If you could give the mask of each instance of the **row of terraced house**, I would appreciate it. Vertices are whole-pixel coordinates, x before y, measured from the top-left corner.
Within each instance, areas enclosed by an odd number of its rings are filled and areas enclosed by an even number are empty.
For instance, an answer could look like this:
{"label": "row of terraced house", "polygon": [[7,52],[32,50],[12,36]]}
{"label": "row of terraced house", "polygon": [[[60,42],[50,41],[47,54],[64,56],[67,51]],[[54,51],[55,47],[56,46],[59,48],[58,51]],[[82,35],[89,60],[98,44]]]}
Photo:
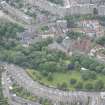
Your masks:
{"label": "row of terraced house", "polygon": [[[65,16],[66,15],[81,15],[92,14],[96,13],[101,16],[105,15],[105,4],[104,6],[105,1],[103,0],[75,0],[77,2],[73,4],[72,5],[72,1],[74,2],[74,0],[68,0],[70,1],[70,6],[66,6],[62,7],[64,6],[59,6],[55,4],[53,4],[45,0],[25,0],[27,5],[28,4],[29,4],[33,6],[40,7],[38,8],[43,9],[50,12],[51,13],[55,15]],[[43,5],[40,4],[44,3],[43,4]]]}

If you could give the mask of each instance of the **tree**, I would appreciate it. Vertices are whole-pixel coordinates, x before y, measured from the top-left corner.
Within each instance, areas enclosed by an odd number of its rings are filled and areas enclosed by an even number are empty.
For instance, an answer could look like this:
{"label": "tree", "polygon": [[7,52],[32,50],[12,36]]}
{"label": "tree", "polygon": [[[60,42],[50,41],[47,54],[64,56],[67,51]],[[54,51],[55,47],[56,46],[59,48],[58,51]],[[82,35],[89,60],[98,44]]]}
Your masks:
{"label": "tree", "polygon": [[66,33],[68,37],[75,40],[82,36],[83,36],[83,34],[79,32],[72,32],[74,31],[71,32],[69,31]]}
{"label": "tree", "polygon": [[89,68],[90,70],[94,70],[95,71],[98,64],[96,62],[92,62],[94,63],[90,64]]}
{"label": "tree", "polygon": [[41,74],[46,77],[48,76],[48,72],[46,70],[42,70],[44,71],[41,71]]}
{"label": "tree", "polygon": [[67,90],[67,83],[63,82],[62,84],[57,84],[57,87],[62,90]]}
{"label": "tree", "polygon": [[105,76],[105,67],[102,71],[102,75],[103,73]]}
{"label": "tree", "polygon": [[75,87],[77,90],[81,90],[83,87],[83,82],[78,82]]}
{"label": "tree", "polygon": [[98,73],[102,73],[103,67],[104,66],[99,65],[101,66],[96,66],[96,72]]}
{"label": "tree", "polygon": [[93,88],[93,84],[91,83],[86,83],[85,85],[85,89],[88,90],[92,90]]}
{"label": "tree", "polygon": [[104,88],[104,84],[102,80],[98,80],[95,82],[94,89],[97,91],[102,90]]}
{"label": "tree", "polygon": [[81,71],[81,76],[83,80],[94,79],[96,79],[96,72],[87,70],[83,71]]}
{"label": "tree", "polygon": [[50,71],[48,74],[48,79],[47,77],[48,81],[52,81],[53,79],[53,75]]}
{"label": "tree", "polygon": [[74,70],[75,66],[74,64],[69,64],[68,66],[68,70]]}
{"label": "tree", "polygon": [[59,43],[62,43],[63,39],[63,38],[64,37],[60,36],[55,40]]}
{"label": "tree", "polygon": [[70,80],[70,84],[72,85],[76,84],[77,80],[73,78]]}
{"label": "tree", "polygon": [[83,58],[83,56],[81,60],[81,65],[86,68],[88,69],[89,68],[89,64],[90,66],[92,63],[90,59],[86,57]]}
{"label": "tree", "polygon": [[46,70],[48,72],[56,72],[57,70],[56,66],[58,65],[54,62],[50,62],[52,61],[48,62],[42,63],[39,65],[39,69],[42,70]]}
{"label": "tree", "polygon": [[104,46],[105,46],[105,36],[101,36],[103,37],[99,37],[96,41],[96,43],[101,45]]}
{"label": "tree", "polygon": [[14,56],[14,58],[13,62],[17,64],[22,65],[23,62],[26,61],[26,58],[24,54],[20,52],[16,52],[18,53]]}
{"label": "tree", "polygon": [[80,70],[81,66],[79,62],[77,61],[76,60],[75,64],[74,64],[76,69],[79,70]]}
{"label": "tree", "polygon": [[98,15],[98,12],[97,8],[94,8],[93,11],[94,15]]}
{"label": "tree", "polygon": [[51,2],[57,4],[63,5],[64,1],[63,3],[63,0],[48,0]]}

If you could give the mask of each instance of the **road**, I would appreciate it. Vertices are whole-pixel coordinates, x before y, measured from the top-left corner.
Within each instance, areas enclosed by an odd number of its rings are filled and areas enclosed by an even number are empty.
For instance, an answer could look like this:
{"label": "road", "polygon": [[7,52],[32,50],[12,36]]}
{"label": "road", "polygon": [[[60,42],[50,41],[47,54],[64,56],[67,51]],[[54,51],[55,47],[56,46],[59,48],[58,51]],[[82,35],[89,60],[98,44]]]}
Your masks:
{"label": "road", "polygon": [[8,101],[9,105],[22,105],[17,103],[13,101],[12,101],[9,91],[9,86],[8,85],[6,76],[6,72],[3,72],[2,75],[2,84],[3,90],[3,94],[5,98],[8,98]]}
{"label": "road", "polygon": [[27,105],[25,104],[30,105],[42,105],[40,104],[39,103],[30,101],[17,96],[13,96],[13,93],[10,92],[9,88],[11,85],[8,81],[7,73],[5,72],[3,72],[2,75],[2,84],[3,90],[3,94],[5,98],[8,98],[8,101],[9,105]]}
{"label": "road", "polygon": [[[105,105],[105,102],[104,104],[102,103],[103,104],[99,103],[102,102],[99,100],[102,100],[101,97],[100,93],[96,92],[98,93],[92,92],[69,92],[56,89],[44,86],[40,84],[36,81],[33,81],[27,74],[24,69],[21,68],[12,64],[10,65],[6,65],[7,69],[8,72],[15,81],[22,87],[26,89],[31,93],[36,96],[49,98],[50,99],[55,102],[61,102],[59,101],[66,103],[66,102],[71,103],[76,102],[80,102],[84,103],[82,104],[85,105],[87,104],[89,100],[88,101],[89,97],[91,99],[90,101],[90,105],[101,105]],[[97,104],[96,103],[97,101]]]}
{"label": "road", "polygon": [[39,103],[30,101],[17,96],[13,97],[15,96],[11,96],[13,101],[14,101],[21,104],[22,105],[26,105],[27,102],[29,105],[42,105],[40,104]]}

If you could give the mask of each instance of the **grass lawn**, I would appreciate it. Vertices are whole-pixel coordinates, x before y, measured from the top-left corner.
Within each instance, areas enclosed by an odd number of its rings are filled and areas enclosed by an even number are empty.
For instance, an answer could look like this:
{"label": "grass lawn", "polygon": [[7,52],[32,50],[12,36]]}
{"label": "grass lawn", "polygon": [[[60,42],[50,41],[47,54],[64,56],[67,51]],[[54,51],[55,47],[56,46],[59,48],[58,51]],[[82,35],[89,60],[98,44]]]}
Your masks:
{"label": "grass lawn", "polygon": [[[79,71],[75,71],[69,72],[69,71],[65,73],[54,73],[53,76],[53,80],[51,81],[49,81],[47,77],[42,75],[41,73],[35,70],[27,70],[28,75],[34,80],[37,80],[46,85],[57,87],[58,84],[66,83],[69,90],[73,90],[71,91],[75,90],[75,86],[78,82],[82,82],[84,86],[86,83],[92,83],[93,84],[98,80],[103,80],[104,84],[105,84],[105,80],[104,82],[105,79],[105,76],[100,74],[97,74],[97,79],[95,80],[88,80],[84,81],[81,77],[81,75]],[[71,79],[75,79],[77,82],[73,85],[70,84],[70,81]]]}

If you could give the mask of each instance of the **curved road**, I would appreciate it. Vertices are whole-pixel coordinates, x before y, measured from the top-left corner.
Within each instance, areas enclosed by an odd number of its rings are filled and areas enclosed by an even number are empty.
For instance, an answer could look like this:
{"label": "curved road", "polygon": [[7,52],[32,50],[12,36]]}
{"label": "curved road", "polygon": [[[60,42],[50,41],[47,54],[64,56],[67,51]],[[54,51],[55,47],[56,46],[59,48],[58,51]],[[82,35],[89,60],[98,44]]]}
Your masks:
{"label": "curved road", "polygon": [[37,82],[32,80],[27,74],[24,69],[21,68],[12,64],[8,65],[6,65],[6,68],[9,75],[11,75],[12,78],[22,87],[26,89],[27,89],[27,91],[31,92],[33,95],[41,97],[45,97],[52,100],[52,101],[57,102],[71,103],[75,102],[80,103],[82,102],[83,105],[87,105],[88,102],[89,104],[90,105],[105,105],[105,102],[102,101],[104,101],[101,96],[101,93],[96,92],[98,93],[83,92],[79,91],[81,92],[69,92],[56,89],[46,87],[42,85]]}

